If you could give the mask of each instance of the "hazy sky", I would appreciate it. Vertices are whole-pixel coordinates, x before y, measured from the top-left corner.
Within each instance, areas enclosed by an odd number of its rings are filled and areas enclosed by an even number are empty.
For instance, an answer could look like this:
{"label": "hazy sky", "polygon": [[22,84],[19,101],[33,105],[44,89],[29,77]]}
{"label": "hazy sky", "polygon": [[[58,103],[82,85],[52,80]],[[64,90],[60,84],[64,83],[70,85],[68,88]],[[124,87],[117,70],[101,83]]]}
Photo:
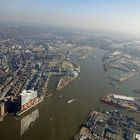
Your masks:
{"label": "hazy sky", "polygon": [[131,33],[140,34],[140,0],[0,0],[0,21],[17,22],[30,23],[48,25],[53,25],[78,28],[93,30],[95,29],[104,30],[109,30],[122,31]]}

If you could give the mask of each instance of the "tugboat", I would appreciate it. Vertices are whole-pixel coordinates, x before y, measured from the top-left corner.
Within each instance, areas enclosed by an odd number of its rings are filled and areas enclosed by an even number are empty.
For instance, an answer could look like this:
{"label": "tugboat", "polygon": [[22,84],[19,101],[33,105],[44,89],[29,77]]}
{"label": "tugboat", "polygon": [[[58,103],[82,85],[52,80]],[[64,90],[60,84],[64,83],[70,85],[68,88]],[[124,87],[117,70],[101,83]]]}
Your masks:
{"label": "tugboat", "polygon": [[112,95],[108,95],[106,96],[101,96],[100,99],[103,103],[112,104],[112,101],[110,96]]}

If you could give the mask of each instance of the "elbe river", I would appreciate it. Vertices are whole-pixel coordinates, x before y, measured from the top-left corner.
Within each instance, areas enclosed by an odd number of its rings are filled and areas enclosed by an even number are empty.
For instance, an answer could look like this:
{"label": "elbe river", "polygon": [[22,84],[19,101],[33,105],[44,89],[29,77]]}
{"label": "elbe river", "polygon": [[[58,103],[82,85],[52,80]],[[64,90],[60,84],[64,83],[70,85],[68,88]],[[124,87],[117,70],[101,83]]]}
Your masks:
{"label": "elbe river", "polygon": [[[132,96],[140,96],[139,95],[131,91],[135,89],[139,89],[140,81],[140,76],[135,77],[125,82],[121,83],[119,87],[115,87],[109,84],[109,80],[108,75],[112,75],[118,73],[118,71],[110,70],[107,72],[104,71],[103,66],[102,58],[106,52],[106,50],[96,49],[94,53],[88,59],[84,60],[77,60],[76,63],[80,64],[81,70],[80,76],[63,89],[61,91],[57,92],[50,97],[44,99],[44,101],[21,116],[16,120],[12,115],[8,115],[5,117],[3,122],[0,122],[0,140],[70,140],[73,136],[84,119],[87,113],[92,109],[99,109],[99,108],[103,109],[108,110],[114,109],[114,107],[109,106],[100,102],[99,97],[106,94],[110,93],[114,93],[127,95]],[[50,81],[48,87],[48,94],[53,93],[56,85],[57,77],[53,77]],[[136,119],[140,118],[140,113],[129,112],[123,109],[120,110],[120,111],[136,118]],[[78,99],[73,102],[68,104],[67,101],[73,99]],[[93,59],[93,55],[95,55],[95,59]]]}

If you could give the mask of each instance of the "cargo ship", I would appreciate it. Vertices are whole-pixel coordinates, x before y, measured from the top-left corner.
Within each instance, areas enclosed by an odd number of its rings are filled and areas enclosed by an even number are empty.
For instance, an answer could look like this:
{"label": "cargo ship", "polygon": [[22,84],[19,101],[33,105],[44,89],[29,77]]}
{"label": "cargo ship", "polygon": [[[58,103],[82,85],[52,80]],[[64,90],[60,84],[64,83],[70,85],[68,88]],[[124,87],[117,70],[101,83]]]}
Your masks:
{"label": "cargo ship", "polygon": [[101,96],[100,98],[101,102],[106,103],[112,105],[116,107],[123,108],[128,108],[126,109],[133,111],[131,110],[138,112],[140,111],[140,98],[133,97],[121,95],[113,94],[107,94],[109,95]]}

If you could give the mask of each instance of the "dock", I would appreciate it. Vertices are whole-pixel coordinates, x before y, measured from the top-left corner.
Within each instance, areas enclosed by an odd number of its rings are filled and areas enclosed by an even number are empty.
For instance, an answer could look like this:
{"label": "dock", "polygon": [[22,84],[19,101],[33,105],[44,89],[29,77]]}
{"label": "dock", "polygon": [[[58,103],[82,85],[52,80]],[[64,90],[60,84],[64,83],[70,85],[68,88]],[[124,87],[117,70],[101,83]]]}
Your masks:
{"label": "dock", "polygon": [[76,78],[79,76],[77,75],[75,76],[62,76],[57,85],[56,90],[59,91],[69,84],[71,82]]}

